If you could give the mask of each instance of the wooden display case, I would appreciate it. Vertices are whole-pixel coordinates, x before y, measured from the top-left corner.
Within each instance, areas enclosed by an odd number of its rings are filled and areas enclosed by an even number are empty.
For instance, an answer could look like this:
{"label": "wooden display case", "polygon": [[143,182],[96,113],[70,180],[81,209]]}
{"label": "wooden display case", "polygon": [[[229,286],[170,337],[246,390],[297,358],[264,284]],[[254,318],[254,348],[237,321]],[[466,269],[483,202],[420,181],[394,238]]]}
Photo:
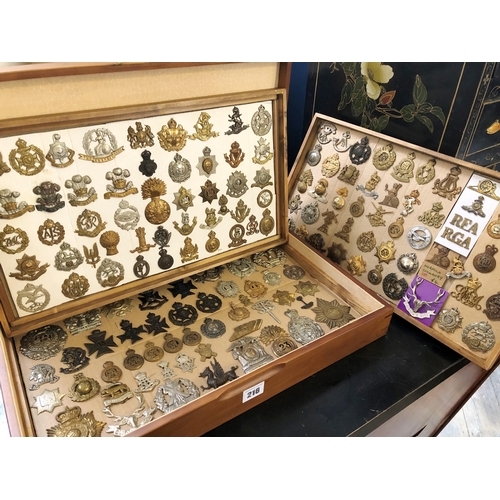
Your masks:
{"label": "wooden display case", "polygon": [[484,369],[490,368],[499,357],[498,327],[499,313],[498,269],[495,259],[500,232],[499,173],[323,115],[315,114],[290,175],[289,210],[290,232],[348,271],[354,279],[370,288],[392,304],[396,313]]}
{"label": "wooden display case", "polygon": [[[287,64],[217,65],[217,77],[212,66],[167,68],[164,80],[173,87],[173,99],[97,109],[84,109],[14,118],[0,122],[0,150],[2,156],[1,295],[1,345],[5,362],[0,377],[11,434],[40,436],[85,433],[84,424],[68,426],[80,413],[101,435],[200,435],[385,334],[393,308],[294,236],[289,237],[287,220],[286,101]],[[206,76],[215,90],[212,96],[197,96],[196,82]],[[101,379],[102,370],[113,365],[123,372],[119,382]],[[316,337],[298,341],[286,327],[305,323],[310,326],[299,328],[299,336],[308,332]],[[47,374],[47,368],[33,370],[39,364],[50,364],[53,380],[42,385],[39,378]],[[163,353],[161,360],[145,354],[152,346]],[[262,73],[250,82],[245,77],[250,69]],[[195,331],[199,343],[180,340]],[[273,345],[274,335],[282,339],[283,352]],[[229,87],[244,90],[228,94],[222,90]],[[147,358],[133,365],[134,354]],[[269,272],[280,276],[278,281],[269,280]],[[191,85],[192,97],[183,95]],[[72,84],[87,86],[85,79]],[[176,87],[182,75],[185,85]],[[153,159],[157,166],[142,162]]]}

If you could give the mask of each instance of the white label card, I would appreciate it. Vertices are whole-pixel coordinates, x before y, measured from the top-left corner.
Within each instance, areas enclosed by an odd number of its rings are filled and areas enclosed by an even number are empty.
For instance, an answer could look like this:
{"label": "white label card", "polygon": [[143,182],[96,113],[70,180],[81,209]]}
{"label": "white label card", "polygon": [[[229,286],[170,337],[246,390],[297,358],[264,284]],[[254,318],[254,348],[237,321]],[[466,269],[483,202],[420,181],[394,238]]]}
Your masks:
{"label": "white label card", "polygon": [[263,381],[258,384],[254,386],[243,391],[243,398],[242,402],[244,403],[255,397],[260,395],[263,394],[264,390],[264,381]]}
{"label": "white label card", "polygon": [[[483,195],[478,191],[478,187],[481,181],[486,181],[484,177],[474,174],[466,187],[462,192],[453,209],[440,230],[439,235],[435,238],[435,242],[447,247],[465,257],[469,255],[474,245],[489,221],[499,202],[488,195]],[[475,209],[476,205],[480,208]]]}

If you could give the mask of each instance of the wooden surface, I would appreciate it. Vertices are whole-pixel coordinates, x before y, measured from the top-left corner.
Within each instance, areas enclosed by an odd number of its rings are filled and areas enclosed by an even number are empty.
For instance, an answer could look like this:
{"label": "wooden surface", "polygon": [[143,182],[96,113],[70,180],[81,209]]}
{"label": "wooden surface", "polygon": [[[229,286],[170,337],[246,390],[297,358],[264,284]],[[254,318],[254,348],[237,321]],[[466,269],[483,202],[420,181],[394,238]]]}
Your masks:
{"label": "wooden surface", "polygon": [[485,381],[453,418],[438,435],[438,437],[500,437],[500,368],[497,368]]}

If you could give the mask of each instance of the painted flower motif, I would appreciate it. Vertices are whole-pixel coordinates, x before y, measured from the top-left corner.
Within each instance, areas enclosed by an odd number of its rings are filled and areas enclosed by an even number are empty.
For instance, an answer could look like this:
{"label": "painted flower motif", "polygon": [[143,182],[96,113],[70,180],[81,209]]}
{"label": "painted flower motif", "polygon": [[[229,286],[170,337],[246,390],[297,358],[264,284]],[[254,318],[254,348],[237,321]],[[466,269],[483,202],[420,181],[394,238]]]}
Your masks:
{"label": "painted flower motif", "polygon": [[389,81],[394,75],[392,67],[388,65],[384,65],[379,62],[361,62],[361,73],[364,77],[366,82],[366,89],[368,97],[375,100],[380,96],[381,90],[380,83],[384,84],[389,82]]}

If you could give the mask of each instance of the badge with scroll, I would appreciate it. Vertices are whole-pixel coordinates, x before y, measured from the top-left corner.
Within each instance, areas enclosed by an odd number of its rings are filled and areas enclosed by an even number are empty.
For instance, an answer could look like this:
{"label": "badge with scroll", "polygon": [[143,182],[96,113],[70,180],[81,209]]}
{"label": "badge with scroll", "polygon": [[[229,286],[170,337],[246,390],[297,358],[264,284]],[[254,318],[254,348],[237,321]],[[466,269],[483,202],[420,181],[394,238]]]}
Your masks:
{"label": "badge with scroll", "polygon": [[398,304],[398,308],[404,312],[429,327],[442,307],[448,296],[448,292],[445,290],[417,275],[416,275],[407,290],[405,294]]}

